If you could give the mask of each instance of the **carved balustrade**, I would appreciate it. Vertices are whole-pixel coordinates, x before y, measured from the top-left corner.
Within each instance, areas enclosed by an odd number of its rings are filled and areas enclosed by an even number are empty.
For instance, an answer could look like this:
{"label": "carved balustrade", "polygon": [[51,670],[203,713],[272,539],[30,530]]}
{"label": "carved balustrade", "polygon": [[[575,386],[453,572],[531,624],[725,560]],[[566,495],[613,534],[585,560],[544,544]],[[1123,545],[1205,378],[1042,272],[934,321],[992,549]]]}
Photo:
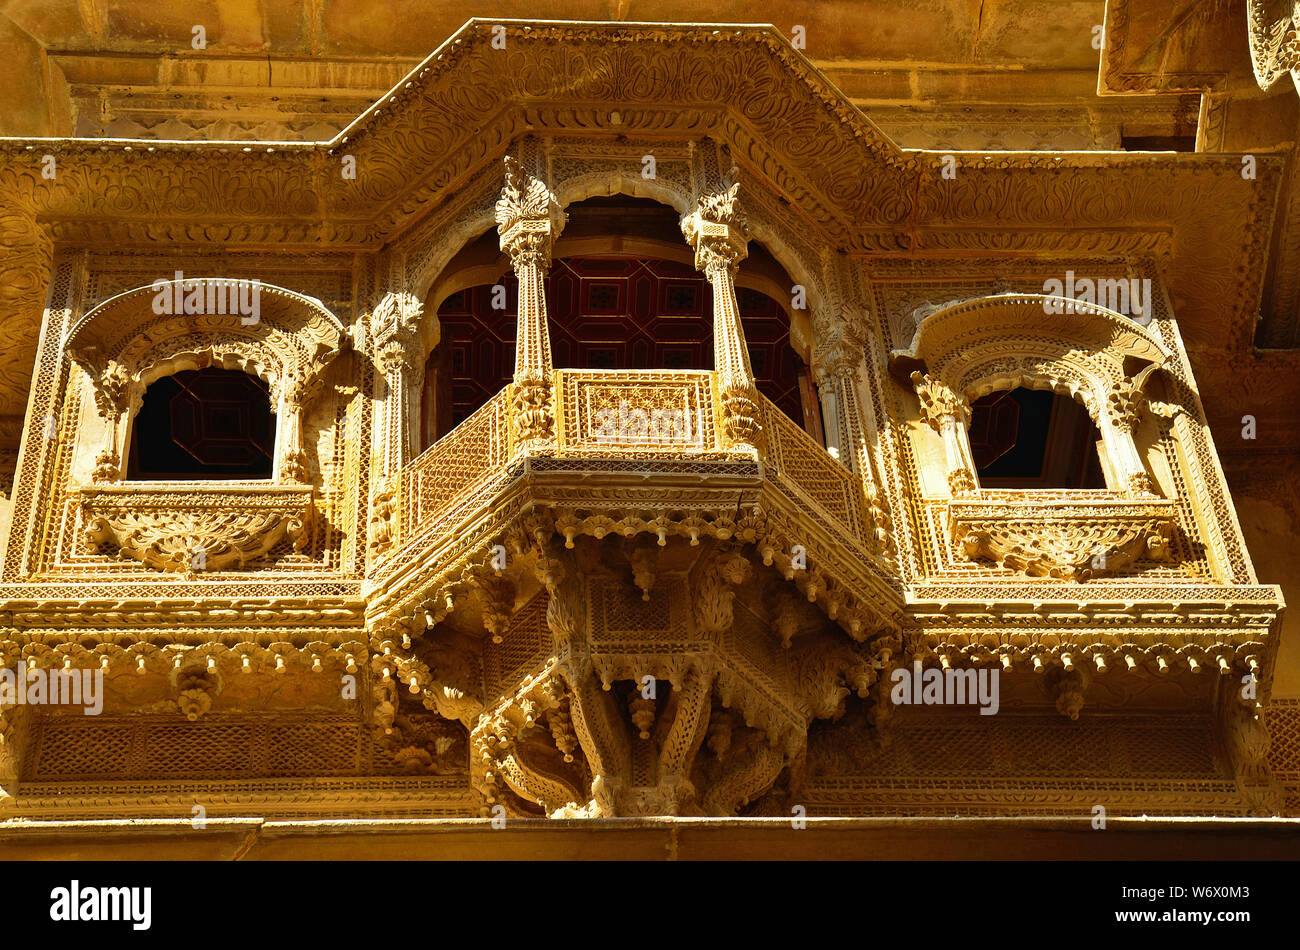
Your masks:
{"label": "carved balustrade", "polygon": [[[588,462],[593,476],[602,471],[602,459],[644,460],[642,475],[650,479],[660,472],[680,479],[682,472],[662,467],[673,460],[750,460],[755,481],[763,477],[793,504],[846,541],[862,544],[874,543],[857,477],[768,400],[758,395],[758,414],[765,436],[757,465],[748,451],[728,445],[723,425],[726,407],[717,372],[648,370],[639,371],[558,370],[552,376],[556,424],[555,444],[541,453],[582,468]],[[536,447],[513,437],[513,415],[518,409],[508,386],[404,469],[398,496],[382,500],[395,531],[383,549],[392,551],[414,539],[454,527],[456,515],[486,501],[509,477],[511,464],[526,454],[538,455]]]}

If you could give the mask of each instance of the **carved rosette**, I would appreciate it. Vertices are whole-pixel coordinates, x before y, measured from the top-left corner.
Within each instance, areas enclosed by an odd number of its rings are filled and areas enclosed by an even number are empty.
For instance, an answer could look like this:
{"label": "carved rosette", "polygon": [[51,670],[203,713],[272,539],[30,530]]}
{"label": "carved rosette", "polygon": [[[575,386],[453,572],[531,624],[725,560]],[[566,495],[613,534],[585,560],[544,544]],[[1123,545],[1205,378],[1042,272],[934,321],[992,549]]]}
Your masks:
{"label": "carved rosette", "polygon": [[296,553],[301,553],[309,542],[313,502],[311,487],[285,487],[188,490],[184,488],[146,490],[116,487],[84,488],[80,494],[84,538],[92,548],[114,547],[121,556],[136,560],[156,570],[193,576],[204,572],[249,568],[260,562],[287,537]]}
{"label": "carved rosette", "polygon": [[1176,517],[1173,503],[1117,501],[1098,505],[965,502],[949,503],[949,516],[955,552],[970,560],[992,560],[1000,566],[1029,576],[1081,580],[1123,572],[1139,560],[1168,561],[1171,557],[1170,541]]}

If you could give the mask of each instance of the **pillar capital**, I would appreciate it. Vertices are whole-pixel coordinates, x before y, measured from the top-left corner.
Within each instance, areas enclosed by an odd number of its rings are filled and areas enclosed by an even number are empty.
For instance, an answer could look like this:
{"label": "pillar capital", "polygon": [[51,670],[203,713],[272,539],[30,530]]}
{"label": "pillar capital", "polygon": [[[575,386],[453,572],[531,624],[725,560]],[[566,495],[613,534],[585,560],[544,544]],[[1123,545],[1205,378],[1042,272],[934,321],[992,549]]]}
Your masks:
{"label": "pillar capital", "polygon": [[423,304],[417,297],[406,291],[390,291],[383,296],[373,310],[372,319],[374,346],[380,368],[386,375],[399,368],[399,364],[410,365],[418,358]]}
{"label": "pillar capital", "polygon": [[549,267],[552,244],[562,230],[567,218],[554,195],[541,180],[528,173],[512,155],[505,157],[505,183],[495,208],[501,250],[508,254],[517,273],[530,265],[544,271]]}
{"label": "pillar capital", "polygon": [[814,352],[813,372],[814,380],[818,386],[823,386],[835,379],[850,379],[856,374],[858,365],[861,360],[862,346],[842,335],[831,341],[824,347],[818,347]]}
{"label": "pillar capital", "polygon": [[946,420],[950,419],[960,426],[969,424],[971,416],[971,409],[967,400],[949,387],[946,383],[920,371],[913,371],[910,378],[920,401],[921,410],[928,424],[937,431],[942,431]]}
{"label": "pillar capital", "polygon": [[746,216],[738,198],[737,169],[733,168],[717,188],[700,195],[696,209],[682,218],[681,225],[684,236],[695,251],[695,267],[709,276],[712,269],[723,268],[733,277],[738,264],[746,257],[749,237]]}

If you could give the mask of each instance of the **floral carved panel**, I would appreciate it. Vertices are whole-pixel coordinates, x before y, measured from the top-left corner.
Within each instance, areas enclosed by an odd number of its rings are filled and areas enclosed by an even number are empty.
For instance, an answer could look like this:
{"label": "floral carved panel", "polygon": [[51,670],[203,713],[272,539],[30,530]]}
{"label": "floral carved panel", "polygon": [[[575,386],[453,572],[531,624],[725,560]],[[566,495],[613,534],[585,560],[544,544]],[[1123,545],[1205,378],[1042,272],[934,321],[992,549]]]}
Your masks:
{"label": "floral carved panel", "polygon": [[1037,502],[1028,499],[1014,502],[965,501],[949,503],[948,512],[955,551],[970,560],[991,560],[1004,567],[1030,576],[1080,580],[1123,572],[1140,560],[1166,561],[1171,559],[1170,542],[1176,517],[1174,503],[1163,501],[1115,501],[1096,502],[1060,500]]}
{"label": "floral carved panel", "polygon": [[231,486],[194,488],[184,485],[139,488],[128,484],[81,489],[79,496],[84,540],[92,550],[114,550],[122,557],[134,559],[155,570],[193,575],[209,571],[242,570],[258,565],[286,538],[292,543],[294,554],[300,554],[310,544],[314,494],[310,486]]}

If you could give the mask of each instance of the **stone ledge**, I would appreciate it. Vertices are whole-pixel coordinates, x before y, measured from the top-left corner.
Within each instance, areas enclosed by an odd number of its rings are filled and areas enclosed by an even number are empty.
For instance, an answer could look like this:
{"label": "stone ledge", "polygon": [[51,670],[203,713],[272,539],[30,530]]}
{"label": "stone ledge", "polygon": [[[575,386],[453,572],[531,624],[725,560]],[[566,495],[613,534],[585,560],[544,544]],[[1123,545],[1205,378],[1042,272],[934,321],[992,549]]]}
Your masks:
{"label": "stone ledge", "polygon": [[493,830],[487,819],[409,820],[265,821],[257,818],[208,820],[205,830],[194,829],[188,819],[117,821],[19,822],[0,825],[0,860],[190,859],[201,860],[552,859],[603,860],[855,860],[1017,860],[1286,860],[1300,853],[1300,819],[1110,819],[1105,830],[1093,830],[1090,818],[1004,818],[808,818],[805,829],[795,831],[785,819],[685,819],[511,820],[505,829]]}

